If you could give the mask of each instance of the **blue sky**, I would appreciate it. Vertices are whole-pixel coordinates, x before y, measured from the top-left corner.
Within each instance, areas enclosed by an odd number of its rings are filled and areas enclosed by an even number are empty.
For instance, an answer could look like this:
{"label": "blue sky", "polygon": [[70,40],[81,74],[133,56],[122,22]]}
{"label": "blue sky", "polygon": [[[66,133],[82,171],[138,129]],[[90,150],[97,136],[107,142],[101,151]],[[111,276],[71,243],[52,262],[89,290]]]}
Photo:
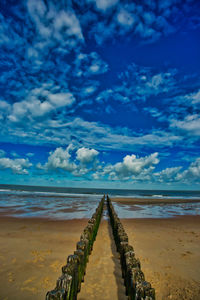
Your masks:
{"label": "blue sky", "polygon": [[111,0],[59,1],[51,0],[3,1],[0,5],[0,121],[1,125],[0,138],[0,183],[86,187],[184,189],[199,189],[200,175],[200,15],[200,2],[189,0],[125,1]]}

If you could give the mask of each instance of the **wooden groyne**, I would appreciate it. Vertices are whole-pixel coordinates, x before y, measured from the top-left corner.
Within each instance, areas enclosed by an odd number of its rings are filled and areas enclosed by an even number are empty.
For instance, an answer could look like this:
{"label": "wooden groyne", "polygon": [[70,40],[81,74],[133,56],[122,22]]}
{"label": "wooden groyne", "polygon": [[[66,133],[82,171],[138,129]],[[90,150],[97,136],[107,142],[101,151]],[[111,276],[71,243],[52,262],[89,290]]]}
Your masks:
{"label": "wooden groyne", "polygon": [[[105,195],[101,200],[95,212],[92,216],[80,237],[80,241],[77,242],[76,246],[76,250],[73,255],[68,256],[66,265],[62,266],[62,275],[58,278],[55,289],[54,289],[46,293],[46,300],[77,300],[77,295],[80,291],[81,287],[81,283],[83,281],[89,256],[92,250],[93,246],[98,230],[104,207]],[[141,265],[139,259],[136,258],[133,247],[128,242],[128,237],[119,218],[116,213],[109,197],[107,195],[107,208],[114,239],[118,253],[120,254],[120,259],[122,274],[126,291],[126,295],[128,296],[128,300],[155,300],[155,290],[152,288],[150,283],[145,280],[145,276],[141,269]],[[106,274],[102,274],[102,276],[106,276]]]}
{"label": "wooden groyne", "polygon": [[46,300],[77,300],[77,295],[80,290],[81,286],[81,282],[83,281],[86,270],[86,266],[88,261],[88,258],[92,250],[93,244],[95,240],[97,233],[102,214],[105,199],[105,195],[101,200],[95,212],[92,216],[80,237],[80,241],[76,245],[76,250],[73,255],[69,255],[67,259],[67,264],[62,267],[62,275],[58,278],[55,289],[47,292],[46,296]]}
{"label": "wooden groyne", "polygon": [[155,290],[151,286],[149,282],[145,281],[145,276],[141,269],[141,265],[139,259],[136,259],[133,247],[128,243],[128,237],[115,211],[110,199],[107,195],[107,206],[113,233],[114,238],[117,250],[120,254],[120,258],[122,271],[122,277],[124,278],[124,282],[126,289],[126,293],[129,300],[155,300]]}

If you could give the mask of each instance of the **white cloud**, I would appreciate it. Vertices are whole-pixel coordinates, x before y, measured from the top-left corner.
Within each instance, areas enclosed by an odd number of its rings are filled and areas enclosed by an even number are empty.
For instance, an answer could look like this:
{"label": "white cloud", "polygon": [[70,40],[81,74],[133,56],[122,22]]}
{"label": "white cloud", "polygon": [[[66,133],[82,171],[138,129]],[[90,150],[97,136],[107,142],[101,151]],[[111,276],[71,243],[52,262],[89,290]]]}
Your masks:
{"label": "white cloud", "polygon": [[[84,40],[81,27],[78,19],[74,11],[68,6],[68,10],[59,9],[59,6],[56,6],[51,2],[47,7],[44,2],[40,0],[35,1],[33,0],[28,0],[27,5],[28,11],[36,27],[37,31],[39,35],[43,40],[43,46],[45,41],[50,47],[54,40],[58,41],[63,45],[65,44],[73,48],[77,45],[77,41],[82,41]],[[38,38],[36,35],[36,39]]]}
{"label": "white cloud", "polygon": [[104,11],[114,6],[118,3],[119,0],[92,0],[96,3],[96,7],[100,10]]}
{"label": "white cloud", "polygon": [[141,101],[145,101],[153,96],[162,95],[166,94],[174,90],[175,87],[178,83],[176,76],[176,69],[171,69],[166,72],[162,72],[158,73],[155,69],[136,65],[137,64],[130,64],[125,71],[121,72],[118,76],[119,82],[110,89],[104,90],[97,96],[96,100],[99,102],[105,102],[110,100],[117,101],[124,103]]}
{"label": "white cloud", "polygon": [[161,182],[170,182],[177,181],[178,179],[178,175],[180,171],[183,168],[181,167],[170,167],[172,168],[167,168],[163,170],[160,172],[154,173],[154,175],[156,179],[157,180]]}
{"label": "white cloud", "polygon": [[11,151],[10,154],[14,157],[19,157],[19,154],[17,152],[13,151]]}
{"label": "white cloud", "polygon": [[[86,147],[79,148],[77,151],[74,145],[70,144],[66,149],[60,147],[51,152],[48,158],[48,160],[44,165],[38,164],[36,168],[41,169],[48,171],[50,171],[63,170],[68,172],[75,176],[82,176],[88,173],[96,168],[97,161],[97,157],[99,153],[99,152],[94,149],[84,148]],[[91,164],[88,166],[86,165]]]}
{"label": "white cloud", "polygon": [[45,169],[48,170],[62,169],[66,171],[71,172],[75,171],[77,167],[75,163],[70,161],[71,155],[70,153],[71,149],[71,145],[69,145],[66,149],[60,148],[62,147],[56,148],[56,150],[52,152],[51,151],[47,162],[44,166]]}
{"label": "white cloud", "polygon": [[193,162],[184,170],[183,169],[181,166],[177,167],[167,168],[159,172],[153,174],[154,178],[154,180],[161,182],[171,183],[175,182],[179,182],[187,184],[190,183],[199,183],[200,181],[200,158],[198,158]]}
{"label": "white cloud", "polygon": [[135,17],[126,10],[125,9],[121,9],[118,14],[117,17],[118,22],[122,25],[124,26],[131,27],[132,27],[135,21]]}
{"label": "white cloud", "polygon": [[197,158],[196,160],[189,165],[188,169],[184,170],[182,173],[178,174],[177,178],[179,181],[186,182],[200,182],[200,158]]}
{"label": "white cloud", "polygon": [[74,94],[67,92],[69,93],[61,93],[51,94],[49,95],[49,99],[51,103],[53,106],[59,108],[57,107],[70,106],[75,102],[75,99],[73,95]]}
{"label": "white cloud", "polygon": [[81,76],[88,77],[95,75],[106,73],[108,70],[108,64],[102,60],[98,53],[94,52],[92,52],[88,54],[80,53],[78,54],[74,62],[75,66],[73,73],[74,76],[81,77]]}
{"label": "white cloud", "polygon": [[157,151],[156,153],[150,154],[149,156],[141,157],[135,157],[137,156],[133,154],[131,155],[127,155],[124,157],[122,162],[119,162],[113,165],[112,164],[108,164],[93,174],[93,178],[97,179],[103,176],[103,177],[107,175],[110,180],[141,180],[143,177],[143,180],[147,179],[152,173],[155,167],[159,162],[158,155]]}
{"label": "white cloud", "polygon": [[26,152],[26,156],[31,157],[33,157],[35,154],[31,152],[27,153]]}
{"label": "white cloud", "polygon": [[60,40],[67,36],[69,37],[72,36],[76,36],[78,39],[83,40],[83,37],[82,32],[79,21],[75,14],[72,10],[68,10],[70,11],[60,11],[59,14],[58,12],[54,18],[53,27],[55,36]]}
{"label": "white cloud", "polygon": [[0,101],[0,121],[4,119],[10,110],[11,109],[11,105],[8,103],[4,101]]}
{"label": "white cloud", "polygon": [[94,149],[90,149],[83,147],[79,149],[78,149],[76,153],[77,155],[76,157],[81,163],[86,164],[93,162],[97,157],[99,153],[99,152]]}
{"label": "white cloud", "polygon": [[1,135],[5,142],[8,141],[16,142],[19,136],[25,142],[29,144],[38,144],[49,143],[53,145],[65,145],[75,141],[75,145],[80,147],[83,142],[85,147],[98,149],[113,149],[134,151],[136,149],[141,149],[141,147],[146,146],[149,148],[155,147],[165,147],[175,145],[183,141],[183,136],[166,131],[151,129],[145,133],[138,133],[126,127],[112,127],[103,123],[99,122],[86,121],[82,118],[58,115],[60,117],[56,119],[50,115],[40,118],[34,119],[29,111],[28,117],[23,111],[23,115],[14,115],[19,123],[19,125],[9,121],[2,123],[2,128]]}
{"label": "white cloud", "polygon": [[181,97],[180,95],[179,99],[183,98],[182,99],[184,102],[185,100],[189,102],[189,103],[196,104],[200,103],[200,90],[197,91],[192,93],[190,93]]}
{"label": "white cloud", "polygon": [[170,125],[171,127],[182,131],[190,135],[195,136],[200,136],[200,116],[197,114],[193,114],[195,115],[189,115],[184,118],[184,120],[178,120],[174,119],[170,120]]}
{"label": "white cloud", "polygon": [[[179,21],[183,18],[183,14],[179,12],[179,8],[175,5],[177,0],[173,1],[167,4],[167,9],[160,9],[158,13],[158,5],[156,1],[143,1],[139,3],[134,2],[120,1],[116,6],[117,0],[88,0],[96,3],[96,7],[101,11],[103,17],[101,19],[95,14],[88,13],[88,19],[90,19],[92,23],[90,34],[94,36],[98,44],[102,44],[104,40],[113,39],[120,35],[125,36],[129,32],[131,36],[136,36],[140,38],[141,42],[146,43],[151,43],[163,36],[167,36],[180,29]],[[187,4],[184,8],[185,16],[188,12]],[[174,16],[177,12],[176,19]]]}
{"label": "white cloud", "polygon": [[55,112],[58,109],[62,107],[69,107],[74,104],[76,100],[72,93],[68,92],[64,93],[59,93],[53,92],[51,85],[43,84],[40,88],[36,88],[31,90],[27,96],[27,99],[19,102],[15,102],[10,110],[8,117],[11,122],[19,122],[26,118],[35,118],[47,115],[47,114]]}
{"label": "white cloud", "polygon": [[12,170],[13,173],[18,174],[28,174],[27,168],[31,167],[32,165],[27,158],[25,159],[11,159],[6,157],[2,157],[1,159],[0,157],[0,169],[8,169]]}

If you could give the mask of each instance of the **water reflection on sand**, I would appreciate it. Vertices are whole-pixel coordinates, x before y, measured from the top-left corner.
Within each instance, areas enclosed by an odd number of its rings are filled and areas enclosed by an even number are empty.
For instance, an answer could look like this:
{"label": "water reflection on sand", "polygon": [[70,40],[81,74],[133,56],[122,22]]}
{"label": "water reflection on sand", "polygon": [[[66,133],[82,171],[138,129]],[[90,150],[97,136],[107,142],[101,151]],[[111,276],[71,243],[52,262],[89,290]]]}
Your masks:
{"label": "water reflection on sand", "polygon": [[[20,217],[36,217],[58,219],[75,219],[90,218],[94,212],[99,202],[103,195],[93,194],[85,194],[55,193],[22,191],[0,190],[0,215]],[[166,218],[178,215],[200,215],[200,202],[194,203],[190,203],[188,198],[188,203],[166,203],[144,204],[113,202],[113,204],[120,218]],[[104,218],[107,218],[105,213]]]}
{"label": "water reflection on sand", "polygon": [[167,204],[160,204],[158,205],[154,204],[142,205],[128,204],[130,205],[113,202],[114,207],[117,213],[120,218],[167,218],[175,216],[188,215],[200,215],[200,203],[189,203]]}
{"label": "water reflection on sand", "polygon": [[19,217],[37,217],[59,219],[73,219],[90,218],[94,212],[102,196],[103,195],[92,195],[88,194],[82,195],[69,195],[46,193],[14,192],[6,192],[0,194],[0,214],[5,215]]}

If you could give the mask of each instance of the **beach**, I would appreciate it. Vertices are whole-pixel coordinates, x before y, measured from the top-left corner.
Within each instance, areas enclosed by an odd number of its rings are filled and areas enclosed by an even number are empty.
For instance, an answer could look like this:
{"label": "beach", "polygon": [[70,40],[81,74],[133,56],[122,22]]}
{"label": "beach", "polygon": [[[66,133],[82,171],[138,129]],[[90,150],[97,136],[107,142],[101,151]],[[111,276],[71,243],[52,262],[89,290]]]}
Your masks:
{"label": "beach", "polygon": [[[1,265],[0,278],[0,300],[44,299],[47,291],[54,289],[57,279],[61,274],[61,267],[66,264],[67,257],[75,251],[77,243],[83,230],[102,196],[90,195],[76,195],[78,196],[44,194],[18,193],[3,191],[1,196],[0,223],[0,261]],[[170,299],[198,300],[200,293],[200,228],[199,199],[173,198],[118,197],[112,196],[112,202],[129,237],[129,244],[133,246],[136,256],[141,262],[141,267],[146,279],[155,288],[157,300]],[[78,295],[78,300],[95,299],[95,300],[110,299],[126,300],[118,252],[117,254],[108,217],[105,210],[86,270],[86,275],[81,287],[81,291]]]}
{"label": "beach", "polygon": [[61,221],[44,219],[4,217],[0,217],[0,263],[1,267],[0,274],[0,300],[28,300],[35,300],[44,299],[47,292],[55,287],[56,281],[61,274],[61,267],[66,264],[67,256],[71,254],[75,251],[77,241],[80,239],[80,235],[87,223],[87,219],[81,219]]}
{"label": "beach", "polygon": [[[0,283],[1,299],[36,299],[44,299],[47,291],[54,288],[56,280],[61,273],[61,268],[66,262],[67,256],[72,253],[84,227],[87,223],[86,219],[77,220],[57,221],[42,219],[21,219],[6,217],[0,217],[0,258],[1,262]],[[195,300],[199,299],[200,289],[200,217],[190,217],[186,216],[167,219],[121,219],[122,223],[129,237],[129,242],[134,248],[136,256],[140,259],[143,271],[147,279],[156,290],[156,299],[190,299]],[[88,264],[84,283],[78,299],[82,300],[88,298],[101,300],[104,294],[104,299],[125,299],[124,290],[118,258],[107,221],[103,220],[100,226],[96,241]],[[112,294],[114,298],[110,298]]]}
{"label": "beach", "polygon": [[178,300],[182,299],[187,300],[198,300],[200,296],[200,216],[181,216],[168,219],[121,219],[122,223],[129,237],[129,242],[134,248],[136,257],[140,258],[142,269],[145,275],[145,279],[150,282],[155,289],[157,300],[166,299],[171,299]]}

